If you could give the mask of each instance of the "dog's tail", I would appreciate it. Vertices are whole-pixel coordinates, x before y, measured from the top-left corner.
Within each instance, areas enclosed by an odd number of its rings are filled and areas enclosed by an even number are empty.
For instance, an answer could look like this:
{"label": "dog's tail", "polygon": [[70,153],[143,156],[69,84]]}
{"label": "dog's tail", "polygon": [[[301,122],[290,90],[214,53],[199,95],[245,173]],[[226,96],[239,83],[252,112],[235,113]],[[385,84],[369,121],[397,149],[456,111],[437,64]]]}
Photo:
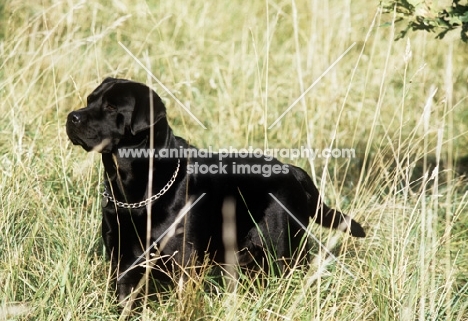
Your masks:
{"label": "dog's tail", "polygon": [[321,224],[322,226],[334,228],[343,232],[349,232],[352,236],[359,237],[365,237],[366,235],[364,230],[361,225],[350,217],[336,210],[330,208],[322,203],[314,217],[315,218],[315,222]]}
{"label": "dog's tail", "polygon": [[293,173],[302,185],[307,194],[309,213],[310,217],[315,220],[315,222],[325,227],[333,228],[345,232],[349,232],[352,236],[359,237],[365,237],[366,235],[364,230],[361,225],[350,217],[337,210],[329,208],[326,204],[323,203],[320,197],[319,192],[309,175],[302,169],[292,165]]}

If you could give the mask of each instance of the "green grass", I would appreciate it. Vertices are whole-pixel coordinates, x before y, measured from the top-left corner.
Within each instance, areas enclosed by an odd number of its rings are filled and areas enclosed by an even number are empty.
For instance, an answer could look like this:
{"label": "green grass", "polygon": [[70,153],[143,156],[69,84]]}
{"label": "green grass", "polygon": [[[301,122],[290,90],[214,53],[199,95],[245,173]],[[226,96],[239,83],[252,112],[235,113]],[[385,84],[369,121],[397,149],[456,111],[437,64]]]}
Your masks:
{"label": "green grass", "polygon": [[[25,320],[105,320],[118,318],[115,302],[109,290],[109,264],[103,257],[100,236],[100,183],[102,172],[98,154],[88,154],[68,141],[64,126],[67,113],[84,105],[87,96],[105,76],[118,76],[149,83],[167,103],[169,119],[175,132],[201,147],[222,147],[296,148],[300,146],[356,148],[357,159],[299,159],[292,162],[313,174],[329,204],[340,208],[364,224],[369,237],[357,240],[311,225],[312,231],[324,243],[338,235],[337,244],[329,246],[354,277],[334,262],[310,266],[280,280],[272,277],[267,286],[241,275],[242,281],[232,293],[217,285],[213,291],[204,291],[210,275],[194,276],[183,288],[176,288],[151,302],[138,320],[468,320],[468,230],[466,182],[456,173],[468,151],[468,65],[467,46],[449,35],[443,40],[435,40],[433,34],[411,33],[408,38],[395,43],[391,15],[380,16],[376,1],[309,1],[232,2],[174,1],[170,2],[120,1],[43,1],[33,4],[7,0],[1,10],[0,74],[0,319]],[[267,128],[354,42],[352,50],[273,128]],[[207,130],[198,125],[125,50],[124,46],[203,122]]]}

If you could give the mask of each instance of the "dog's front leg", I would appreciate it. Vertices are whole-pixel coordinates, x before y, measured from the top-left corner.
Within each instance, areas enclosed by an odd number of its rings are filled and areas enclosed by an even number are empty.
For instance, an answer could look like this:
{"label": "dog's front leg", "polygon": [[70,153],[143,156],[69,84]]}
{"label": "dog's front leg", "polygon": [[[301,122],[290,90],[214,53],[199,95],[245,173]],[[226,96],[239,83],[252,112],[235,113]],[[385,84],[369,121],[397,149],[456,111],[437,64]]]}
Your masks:
{"label": "dog's front leg", "polygon": [[119,270],[116,282],[116,294],[118,299],[119,305],[122,308],[131,310],[134,305],[134,302],[139,290],[138,287],[140,281],[144,273],[145,269],[139,266],[132,266],[129,264],[124,264],[121,260],[118,270]]}

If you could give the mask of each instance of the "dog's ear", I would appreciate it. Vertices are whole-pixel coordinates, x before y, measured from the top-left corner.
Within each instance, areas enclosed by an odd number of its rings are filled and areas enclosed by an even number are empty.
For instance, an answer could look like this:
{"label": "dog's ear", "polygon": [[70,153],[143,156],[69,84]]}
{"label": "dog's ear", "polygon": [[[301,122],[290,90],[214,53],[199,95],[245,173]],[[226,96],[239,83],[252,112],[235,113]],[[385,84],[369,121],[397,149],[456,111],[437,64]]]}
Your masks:
{"label": "dog's ear", "polygon": [[[160,120],[166,117],[166,112],[165,107],[159,96],[155,92],[145,85],[138,83],[134,83],[132,92],[134,96],[135,102],[131,120],[131,124],[130,126],[132,134],[135,135],[140,132],[148,129],[156,124]],[[153,112],[151,115],[151,108]]]}

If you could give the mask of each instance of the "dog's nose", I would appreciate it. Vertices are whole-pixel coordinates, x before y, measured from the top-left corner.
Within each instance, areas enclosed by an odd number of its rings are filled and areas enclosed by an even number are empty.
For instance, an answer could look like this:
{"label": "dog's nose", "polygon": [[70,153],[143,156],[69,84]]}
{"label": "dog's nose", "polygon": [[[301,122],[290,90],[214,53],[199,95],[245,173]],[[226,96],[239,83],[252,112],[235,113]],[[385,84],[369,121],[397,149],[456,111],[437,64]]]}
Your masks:
{"label": "dog's nose", "polygon": [[82,121],[82,117],[76,112],[71,112],[68,116],[68,121],[73,123],[76,124],[80,123]]}

